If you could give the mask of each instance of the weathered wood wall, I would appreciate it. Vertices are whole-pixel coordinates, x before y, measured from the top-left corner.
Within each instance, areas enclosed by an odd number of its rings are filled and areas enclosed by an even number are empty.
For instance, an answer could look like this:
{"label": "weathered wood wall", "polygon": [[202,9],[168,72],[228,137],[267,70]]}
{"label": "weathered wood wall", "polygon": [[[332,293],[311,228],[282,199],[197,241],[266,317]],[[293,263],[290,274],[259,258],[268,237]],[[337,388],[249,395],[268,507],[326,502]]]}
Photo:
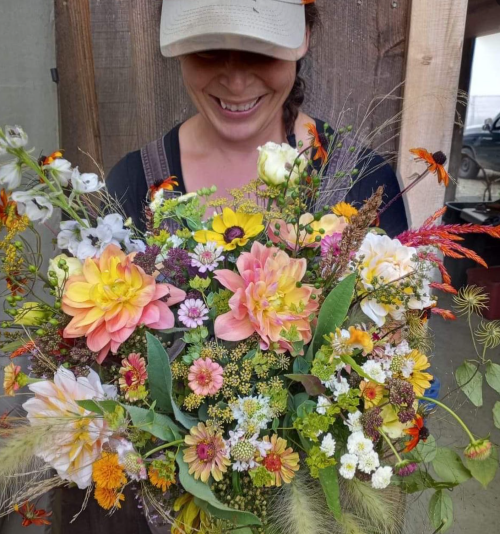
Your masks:
{"label": "weathered wood wall", "polygon": [[[95,84],[98,103],[98,119],[104,166],[106,172],[123,155],[157,137],[195,112],[183,87],[177,60],[162,58],[159,48],[159,26],[162,0],[73,0],[70,5],[90,3],[90,29],[92,37]],[[354,123],[375,96],[387,94],[402,82],[404,74],[405,44],[410,0],[317,0],[322,14],[321,27],[315,37],[310,56],[306,62],[304,72],[307,76],[308,94],[305,109],[312,115],[333,122],[345,105],[353,110],[345,119]],[[67,148],[67,157],[71,158],[75,152],[75,125],[78,121],[73,108],[71,116],[62,117],[62,145]],[[401,101],[391,100],[378,107],[365,125],[369,129],[398,113],[401,108]],[[65,32],[60,39],[58,66],[61,78],[65,69],[78,70],[81,66],[66,58],[67,40],[73,37]],[[93,147],[79,134],[78,141],[81,149],[94,153]],[[62,103],[70,87],[60,84]],[[390,151],[396,151],[397,143],[395,139],[384,148]],[[68,3],[58,0],[59,10]],[[76,128],[86,128],[85,123]],[[93,82],[87,75],[87,83]]]}

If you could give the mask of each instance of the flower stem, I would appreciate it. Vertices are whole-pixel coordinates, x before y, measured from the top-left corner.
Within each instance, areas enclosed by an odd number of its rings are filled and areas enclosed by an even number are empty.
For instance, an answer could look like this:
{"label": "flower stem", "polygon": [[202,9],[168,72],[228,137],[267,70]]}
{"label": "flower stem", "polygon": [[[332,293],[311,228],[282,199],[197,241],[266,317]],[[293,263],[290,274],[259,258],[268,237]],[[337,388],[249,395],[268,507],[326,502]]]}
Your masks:
{"label": "flower stem", "polygon": [[397,200],[407,193],[419,183],[429,172],[428,169],[421,174],[411,183],[397,195],[393,198],[378,212],[379,218],[384,212],[388,210],[390,206],[394,204]]}
{"label": "flower stem", "polygon": [[443,403],[435,399],[430,398],[423,396],[418,396],[417,399],[426,401],[435,404],[439,406],[452,415],[458,422],[462,427],[470,439],[471,443],[474,443],[476,440],[468,428],[460,417],[456,413]]}
{"label": "flower stem", "polygon": [[402,462],[402,458],[400,456],[398,452],[392,443],[390,439],[380,427],[376,429],[381,435],[389,446],[398,461],[398,463]]}
{"label": "flower stem", "polygon": [[155,453],[167,448],[170,447],[184,443],[183,439],[179,440],[178,440],[164,444],[149,451],[143,456],[143,458],[147,458]]}

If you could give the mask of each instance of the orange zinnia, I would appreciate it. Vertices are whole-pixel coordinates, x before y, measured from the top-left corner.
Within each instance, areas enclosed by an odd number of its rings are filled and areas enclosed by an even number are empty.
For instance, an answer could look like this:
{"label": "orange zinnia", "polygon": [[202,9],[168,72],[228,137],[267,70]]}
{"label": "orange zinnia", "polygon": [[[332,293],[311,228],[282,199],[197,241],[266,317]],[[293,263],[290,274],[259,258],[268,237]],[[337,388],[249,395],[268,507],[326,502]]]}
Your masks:
{"label": "orange zinnia", "polygon": [[322,140],[320,134],[319,134],[315,125],[311,123],[307,123],[306,125],[309,135],[312,137],[311,142],[311,146],[316,149],[315,157],[314,155],[313,160],[321,159],[324,164],[328,159],[328,152],[323,146]]}
{"label": "orange zinnia", "polygon": [[429,436],[429,430],[424,425],[424,421],[421,415],[417,415],[413,422],[414,426],[408,429],[405,429],[404,432],[408,435],[412,436],[411,440],[407,442],[404,452],[409,452],[417,446],[420,441],[426,441]]}
{"label": "orange zinnia", "polygon": [[446,164],[447,158],[443,152],[439,151],[432,154],[425,149],[421,148],[416,148],[409,151],[416,156],[416,161],[423,161],[427,163],[428,171],[437,175],[439,183],[444,183],[445,187],[449,185],[449,175],[443,166]]}

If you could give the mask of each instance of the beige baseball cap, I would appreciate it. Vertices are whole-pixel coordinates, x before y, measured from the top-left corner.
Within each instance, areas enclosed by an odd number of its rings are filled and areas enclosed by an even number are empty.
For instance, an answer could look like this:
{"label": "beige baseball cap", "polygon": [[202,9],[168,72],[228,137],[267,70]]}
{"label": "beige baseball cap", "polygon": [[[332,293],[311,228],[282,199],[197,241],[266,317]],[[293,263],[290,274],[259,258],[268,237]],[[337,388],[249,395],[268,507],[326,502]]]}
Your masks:
{"label": "beige baseball cap", "polygon": [[287,60],[297,60],[304,56],[307,50],[305,15],[305,7],[301,0],[163,0],[160,36],[161,51],[164,56],[173,57],[202,51],[224,49],[248,51]]}

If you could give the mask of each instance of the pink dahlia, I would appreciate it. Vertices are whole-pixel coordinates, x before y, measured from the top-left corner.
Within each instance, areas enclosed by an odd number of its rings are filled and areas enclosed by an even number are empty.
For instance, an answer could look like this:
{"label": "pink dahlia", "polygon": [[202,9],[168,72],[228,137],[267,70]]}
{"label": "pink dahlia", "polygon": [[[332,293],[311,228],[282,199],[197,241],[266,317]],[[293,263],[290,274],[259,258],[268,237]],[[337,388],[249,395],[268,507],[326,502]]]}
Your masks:
{"label": "pink dahlia", "polygon": [[247,338],[256,333],[261,337],[261,349],[268,349],[272,343],[282,350],[291,350],[290,342],[284,337],[289,330],[294,329],[298,336],[307,344],[311,339],[311,320],[318,310],[318,302],[314,297],[320,292],[308,284],[298,284],[305,275],[307,264],[306,259],[291,259],[286,252],[274,247],[267,247],[255,241],[250,252],[243,253],[236,262],[238,273],[228,270],[217,270],[214,275],[220,283],[234,293],[229,301],[230,311],[218,317],[215,322],[215,334],[218,338],[229,341],[239,341]]}
{"label": "pink dahlia", "polygon": [[190,388],[195,394],[204,396],[213,395],[219,391],[223,384],[223,369],[218,363],[214,362],[209,358],[198,358],[189,369],[188,380],[188,384]]}
{"label": "pink dahlia", "polygon": [[187,299],[180,305],[178,315],[179,321],[189,328],[195,328],[198,326],[202,326],[204,321],[208,319],[208,309],[201,299]]}
{"label": "pink dahlia", "polygon": [[142,268],[132,262],[136,253],[127,255],[116,245],[108,245],[99,259],[86,258],[81,275],[70,276],[66,284],[61,306],[65,313],[73,318],[64,331],[64,338],[77,338],[85,336],[90,350],[98,353],[97,363],[102,363],[110,350],[116,353],[121,344],[129,338],[137,327],[142,324],[153,329],[168,329],[174,326],[175,318],[169,307],[182,301],[186,296],[185,292],[169,284],[157,284],[153,276],[147,275]]}
{"label": "pink dahlia", "polygon": [[128,357],[122,360],[122,365],[119,371],[120,375],[119,381],[120,389],[125,395],[126,400],[134,400],[140,397],[145,396],[146,392],[144,385],[147,379],[146,360],[137,353],[131,353]]}

